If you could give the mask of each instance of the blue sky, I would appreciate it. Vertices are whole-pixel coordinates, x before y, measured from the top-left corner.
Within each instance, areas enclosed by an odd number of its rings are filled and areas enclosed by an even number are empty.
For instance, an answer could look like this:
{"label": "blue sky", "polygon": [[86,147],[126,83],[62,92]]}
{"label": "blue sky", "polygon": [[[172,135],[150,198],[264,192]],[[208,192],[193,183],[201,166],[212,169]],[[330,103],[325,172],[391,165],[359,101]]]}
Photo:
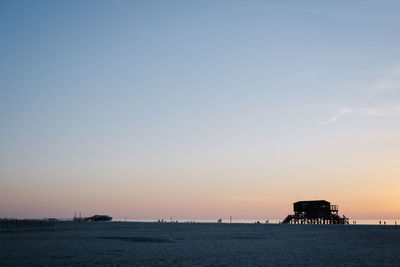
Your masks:
{"label": "blue sky", "polygon": [[[358,206],[372,194],[371,201],[394,195],[400,187],[398,178],[400,99],[400,3],[396,1],[337,1],[329,3],[317,1],[97,1],[1,1],[0,6],[0,140],[1,216],[65,216],[80,207],[88,212],[100,210],[122,216],[143,218],[173,213],[181,217],[214,217],[227,210],[245,219],[263,213],[273,203],[269,217],[280,217],[296,198],[328,197],[347,206],[356,216],[377,217],[378,213],[369,213]],[[183,198],[199,210],[195,215],[181,203]],[[369,194],[352,196],[352,192],[359,190],[360,180]],[[386,211],[385,216],[399,216],[397,205]],[[372,188],[382,188],[380,193]]]}

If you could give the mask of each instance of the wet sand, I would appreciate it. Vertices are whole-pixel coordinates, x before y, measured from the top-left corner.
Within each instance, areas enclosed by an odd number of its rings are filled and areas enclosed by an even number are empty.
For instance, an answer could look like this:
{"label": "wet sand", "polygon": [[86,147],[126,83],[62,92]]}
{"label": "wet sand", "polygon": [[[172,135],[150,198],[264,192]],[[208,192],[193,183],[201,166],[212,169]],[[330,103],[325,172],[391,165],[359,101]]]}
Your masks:
{"label": "wet sand", "polygon": [[400,226],[346,225],[299,225],[257,224],[175,223],[92,222],[59,222],[52,227],[17,229],[0,229],[0,266],[56,266],[60,265],[79,266],[105,265],[163,266],[193,266],[216,265],[220,266],[289,265],[339,265],[400,266]]}

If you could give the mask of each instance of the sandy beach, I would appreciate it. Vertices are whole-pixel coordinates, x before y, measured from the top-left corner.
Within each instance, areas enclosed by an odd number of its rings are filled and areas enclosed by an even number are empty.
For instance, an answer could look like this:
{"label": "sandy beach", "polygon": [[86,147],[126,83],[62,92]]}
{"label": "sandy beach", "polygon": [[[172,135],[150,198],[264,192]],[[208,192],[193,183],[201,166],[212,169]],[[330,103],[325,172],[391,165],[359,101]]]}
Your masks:
{"label": "sandy beach", "polygon": [[400,262],[400,227],[390,226],[354,225],[313,225],[245,224],[186,223],[86,222],[81,223],[67,222],[59,222],[53,227],[9,229],[0,229],[0,266],[58,266],[62,265],[83,266],[101,265],[124,266],[130,265],[137,266],[223,266],[310,265],[339,266],[347,265],[398,266]]}

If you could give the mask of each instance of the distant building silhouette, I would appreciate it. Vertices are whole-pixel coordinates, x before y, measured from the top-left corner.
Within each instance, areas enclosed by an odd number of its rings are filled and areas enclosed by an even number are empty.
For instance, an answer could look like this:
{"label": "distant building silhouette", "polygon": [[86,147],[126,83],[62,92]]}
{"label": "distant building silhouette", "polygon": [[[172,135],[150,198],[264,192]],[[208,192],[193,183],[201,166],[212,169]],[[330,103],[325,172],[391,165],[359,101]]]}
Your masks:
{"label": "distant building silhouette", "polygon": [[293,203],[294,209],[294,215],[289,215],[284,219],[282,223],[287,224],[349,224],[349,219],[344,216],[344,214],[341,218],[338,214],[338,205],[331,205],[329,201],[323,200],[313,200],[311,201],[300,201]]}
{"label": "distant building silhouette", "polygon": [[89,220],[94,221],[111,221],[112,219],[113,218],[107,215],[95,215],[89,218],[91,219]]}
{"label": "distant building silhouette", "polygon": [[96,215],[89,217],[82,217],[81,214],[78,218],[75,213],[75,215],[73,219],[73,221],[80,221],[78,222],[85,221],[111,221],[112,219],[113,218],[107,215]]}

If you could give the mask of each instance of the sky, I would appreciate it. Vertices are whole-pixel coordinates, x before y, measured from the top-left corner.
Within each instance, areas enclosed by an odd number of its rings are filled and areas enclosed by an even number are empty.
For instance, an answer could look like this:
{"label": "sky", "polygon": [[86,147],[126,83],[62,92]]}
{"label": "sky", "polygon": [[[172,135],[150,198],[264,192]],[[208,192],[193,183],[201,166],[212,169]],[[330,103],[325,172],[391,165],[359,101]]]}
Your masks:
{"label": "sky", "polygon": [[108,214],[116,218],[147,219],[168,218],[199,219],[236,218],[240,219],[269,218],[282,219],[292,211],[292,203],[299,200],[325,199],[339,206],[339,213],[357,219],[400,218],[400,1],[390,1],[128,1],[119,0],[101,1],[18,1],[0,1],[0,217],[37,218],[49,217],[70,218],[76,211],[86,215]]}

